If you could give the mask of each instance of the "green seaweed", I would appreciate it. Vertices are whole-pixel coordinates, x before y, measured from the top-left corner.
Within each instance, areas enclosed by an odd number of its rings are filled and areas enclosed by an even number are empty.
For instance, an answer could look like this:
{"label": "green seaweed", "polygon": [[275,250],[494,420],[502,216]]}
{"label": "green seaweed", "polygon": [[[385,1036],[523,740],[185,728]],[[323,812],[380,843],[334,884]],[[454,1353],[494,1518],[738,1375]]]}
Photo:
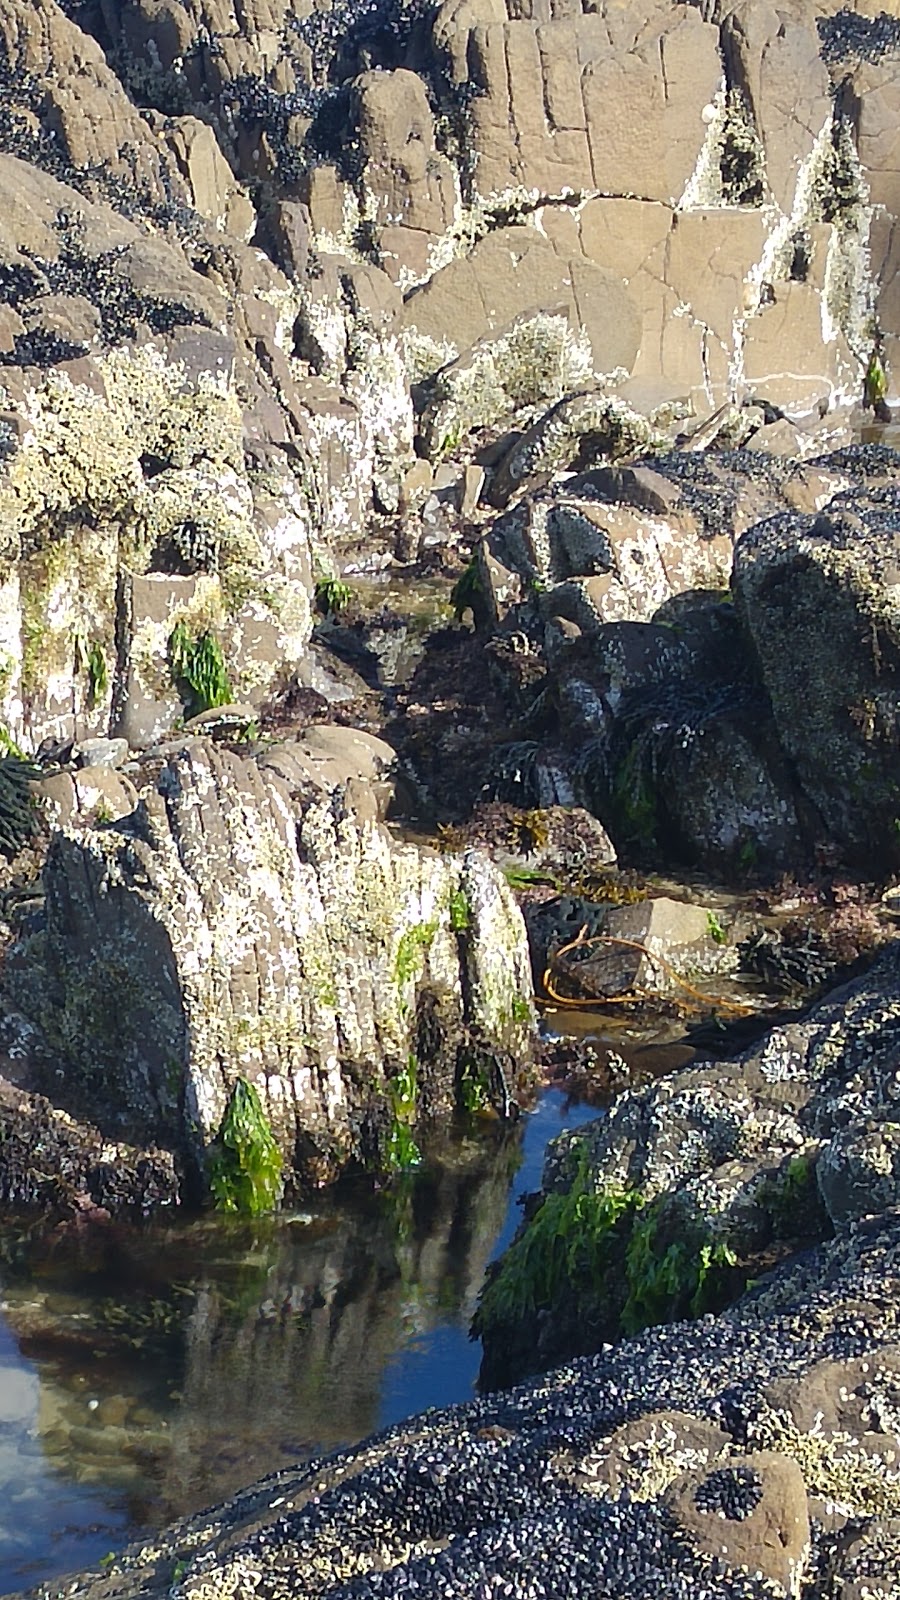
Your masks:
{"label": "green seaweed", "polygon": [[404,987],[409,980],[420,971],[426,954],[432,943],[438,928],[437,920],[426,923],[417,924],[405,930],[400,939],[395,959],[394,970],[395,979],[399,987]]}
{"label": "green seaweed", "polygon": [[228,703],[232,698],[232,692],[220,643],[211,632],[205,631],[196,637],[192,636],[185,623],[181,621],[175,625],[168,639],[167,653],[173,681],[178,687],[186,702],[186,712],[189,717]]}
{"label": "green seaweed", "polygon": [[330,577],[315,582],[315,601],[319,610],[327,615],[337,615],[348,607],[353,597],[353,593],[350,586],[338,578]]}
{"label": "green seaweed", "polygon": [[255,1086],[239,1077],[234,1086],[209,1158],[209,1175],[210,1187],[217,1209],[225,1212],[256,1216],[276,1208],[281,1195],[283,1162]]}
{"label": "green seaweed", "polygon": [[89,700],[92,707],[104,699],[108,686],[108,671],[105,655],[101,644],[97,641],[93,641],[89,648],[87,667],[89,690]]}
{"label": "green seaweed", "polygon": [[817,1234],[825,1230],[825,1213],[815,1181],[815,1165],[810,1155],[801,1153],[791,1157],[783,1171],[765,1179],[760,1185],[756,1195],[757,1203],[771,1216],[775,1237],[783,1239],[794,1239],[808,1233]]}
{"label": "green seaweed", "polygon": [[888,387],[887,376],[878,346],[876,345],[871,354],[864,378],[864,407],[876,410],[885,403]]}
{"label": "green seaweed", "polygon": [[392,1117],[387,1150],[387,1167],[393,1173],[409,1171],[421,1163],[421,1153],[412,1132],[412,1125],[415,1119],[418,1096],[418,1065],[416,1056],[411,1052],[405,1065],[388,1081],[387,1088]]}
{"label": "green seaweed", "polygon": [[721,1297],[721,1272],[736,1265],[737,1257],[724,1237],[688,1237],[675,1240],[661,1248],[660,1233],[662,1202],[657,1201],[634,1223],[625,1256],[627,1297],[620,1316],[623,1333],[632,1334],[645,1328],[686,1316],[700,1316],[716,1304]]}
{"label": "green seaweed", "polygon": [[463,1064],[458,1087],[458,1098],[460,1107],[467,1117],[472,1117],[488,1112],[491,1106],[488,1074],[484,1065],[474,1060],[466,1059]]}
{"label": "green seaweed", "polygon": [[453,931],[457,933],[464,932],[470,927],[472,918],[470,904],[465,890],[459,888],[451,895],[449,904],[450,924]]}
{"label": "green seaweed", "polygon": [[31,782],[40,776],[40,769],[28,760],[10,752],[0,758],[0,851],[10,857],[15,855],[37,831],[37,817],[32,797]]}
{"label": "green seaweed", "polygon": [[483,594],[483,589],[478,568],[478,556],[474,555],[451,589],[450,602],[457,620],[461,620],[465,610],[470,609],[477,615],[479,602]]}
{"label": "green seaweed", "polygon": [[473,1337],[492,1325],[509,1323],[567,1302],[577,1319],[588,1315],[603,1289],[605,1275],[613,1257],[613,1245],[621,1240],[630,1218],[644,1205],[640,1192],[609,1184],[598,1191],[591,1186],[586,1155],[578,1163],[570,1189],[545,1195],[531,1219],[506,1252],[492,1278],[484,1286],[472,1326]]}
{"label": "green seaweed", "polygon": [[[581,1153],[569,1190],[546,1194],[485,1285],[472,1325],[472,1337],[483,1337],[486,1330],[515,1325],[551,1309],[582,1330],[605,1323],[624,1335],[680,1317],[697,1316],[722,1303],[727,1285],[722,1277],[738,1260],[726,1237],[704,1232],[699,1224],[688,1228],[683,1237],[666,1243],[661,1228],[663,1201],[648,1202],[640,1191],[610,1184],[595,1189],[586,1153]],[[620,1300],[624,1265],[625,1299]]]}

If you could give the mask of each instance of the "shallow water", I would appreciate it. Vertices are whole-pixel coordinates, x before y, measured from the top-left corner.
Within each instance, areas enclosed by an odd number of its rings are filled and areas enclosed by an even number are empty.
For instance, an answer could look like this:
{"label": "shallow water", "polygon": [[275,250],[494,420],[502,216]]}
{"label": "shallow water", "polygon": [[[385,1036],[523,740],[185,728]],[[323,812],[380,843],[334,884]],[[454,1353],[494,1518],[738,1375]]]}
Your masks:
{"label": "shallow water", "polygon": [[418,1410],[465,1399],[474,1391],[480,1351],[466,1333],[486,1264],[508,1243],[519,1221],[518,1196],[537,1188],[547,1139],[598,1114],[550,1090],[514,1135],[465,1141],[398,1191],[326,1197],[310,1207],[254,1226],[207,1219],[132,1232],[112,1226],[74,1252],[70,1239],[35,1253],[15,1226],[0,1227],[0,1594],[99,1561],[140,1531],[216,1501],[286,1462],[344,1445]]}

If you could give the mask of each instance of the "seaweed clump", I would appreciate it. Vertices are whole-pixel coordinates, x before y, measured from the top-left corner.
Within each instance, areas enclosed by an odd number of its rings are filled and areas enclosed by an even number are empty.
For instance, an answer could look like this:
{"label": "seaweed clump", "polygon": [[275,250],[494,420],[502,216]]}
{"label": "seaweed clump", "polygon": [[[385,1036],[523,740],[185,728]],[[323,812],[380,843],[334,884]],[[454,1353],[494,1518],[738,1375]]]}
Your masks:
{"label": "seaweed clump", "polygon": [[282,1192],[282,1157],[273,1136],[256,1088],[240,1077],[234,1085],[209,1161],[209,1186],[218,1210],[230,1213],[257,1216],[276,1208]]}
{"label": "seaweed clump", "polygon": [[231,702],[232,692],[221,646],[213,634],[207,631],[194,638],[183,622],[178,622],[170,635],[168,642],[168,658],[173,680],[186,700],[186,714],[190,717]]}

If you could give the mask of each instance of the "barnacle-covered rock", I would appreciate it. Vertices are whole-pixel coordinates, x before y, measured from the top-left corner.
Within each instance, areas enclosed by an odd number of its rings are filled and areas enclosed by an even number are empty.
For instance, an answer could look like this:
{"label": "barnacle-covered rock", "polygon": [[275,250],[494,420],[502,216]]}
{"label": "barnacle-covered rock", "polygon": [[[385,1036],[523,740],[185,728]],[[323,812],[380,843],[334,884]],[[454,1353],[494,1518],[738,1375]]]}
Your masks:
{"label": "barnacle-covered rock", "polygon": [[[510,1253],[506,1280],[503,1258],[485,1291],[476,1322],[485,1350],[483,1377],[494,1385],[598,1346],[639,1320],[662,1320],[704,1308],[701,1290],[714,1266],[731,1269],[780,1242],[828,1233],[863,1216],[881,1214],[897,1206],[897,1160],[895,1132],[896,1043],[900,1027],[900,943],[889,943],[866,975],[825,997],[804,1019],[778,1026],[737,1061],[697,1063],[653,1084],[622,1093],[606,1117],[554,1141],[547,1155],[540,1201],[556,1206],[559,1196],[619,1197],[610,1226],[578,1268],[555,1277],[544,1258],[545,1232],[537,1199]],[[744,1279],[722,1272],[720,1291],[736,1293]],[[521,1272],[532,1234],[530,1273]],[[703,1273],[696,1271],[704,1250],[709,1252]]]}
{"label": "barnacle-covered rock", "polygon": [[387,1158],[393,1111],[408,1127],[444,1121],[453,1113],[465,1060],[482,1059],[500,1112],[528,1082],[533,1019],[525,926],[504,879],[477,851],[454,857],[395,842],[379,819],[390,748],[351,729],[312,729],[306,739],[271,747],[260,763],[199,739],[187,740],[165,762],[156,788],[145,789],[134,813],[86,831],[64,830],[54,836],[46,870],[47,926],[27,942],[13,968],[21,1001],[66,1067],[65,1087],[77,1105],[145,1143],[150,1137],[202,1164],[238,1078],[254,1083],[282,1153],[289,1187],[327,1181],[352,1158],[380,1167]]}

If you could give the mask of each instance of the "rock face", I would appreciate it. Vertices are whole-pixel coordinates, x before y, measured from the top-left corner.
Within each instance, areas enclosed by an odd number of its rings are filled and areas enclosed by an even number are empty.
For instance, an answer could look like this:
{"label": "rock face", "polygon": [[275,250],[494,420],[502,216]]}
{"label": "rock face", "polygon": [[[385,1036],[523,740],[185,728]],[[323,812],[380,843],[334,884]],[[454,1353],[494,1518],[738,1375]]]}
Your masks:
{"label": "rock face", "polygon": [[[777,1028],[738,1061],[696,1064],[646,1088],[624,1093],[602,1120],[554,1142],[544,1170],[544,1205],[562,1206],[582,1194],[581,1211],[603,1206],[602,1196],[620,1196],[620,1210],[598,1220],[582,1255],[558,1276],[541,1276],[541,1209],[532,1206],[532,1220],[485,1291],[478,1321],[485,1351],[483,1373],[489,1383],[504,1382],[599,1345],[645,1323],[705,1309],[740,1285],[735,1264],[893,1211],[899,1203],[895,1112],[896,1044],[900,1022],[900,946],[893,940],[865,976],[828,996],[803,1019]],[[521,1272],[530,1229],[532,1263],[527,1283]]]}
{"label": "rock face", "polygon": [[898,827],[896,730],[900,713],[900,635],[897,622],[900,575],[897,517],[900,501],[893,480],[894,460],[884,461],[884,484],[837,494],[818,516],[774,518],[747,532],[736,545],[734,591],[758,657],[783,746],[796,767],[800,783],[832,835],[855,859],[883,874],[900,864],[900,831]]}
{"label": "rock face", "polygon": [[840,1600],[893,1591],[900,1560],[897,1532],[898,1230],[895,1219],[882,1219],[781,1269],[723,1316],[651,1331],[527,1386],[410,1421],[342,1455],[299,1469],[280,1471],[211,1512],[179,1523],[122,1553],[103,1574],[81,1574],[66,1592],[93,1600],[111,1592],[196,1600],[248,1591],[316,1600],[361,1600],[421,1593],[451,1596],[506,1595],[519,1600],[545,1594],[580,1600],[588,1593],[748,1600],[816,1594],[823,1570]]}
{"label": "rock face", "polygon": [[289,1188],[326,1181],[351,1159],[384,1165],[392,1126],[392,1080],[412,1074],[403,1121],[424,1126],[452,1114],[464,1072],[483,1071],[490,1097],[503,1113],[528,1069],[533,1019],[525,926],[504,880],[478,852],[455,858],[395,842],[379,820],[374,775],[391,751],[361,734],[326,728],[319,738],[271,747],[260,763],[194,740],[173,754],[130,816],[82,831],[63,829],[53,836],[46,872],[46,928],[18,948],[11,987],[67,1067],[66,1090],[79,1109],[143,1142],[154,1139],[201,1168],[238,1077],[255,1083],[285,1160]]}
{"label": "rock face", "polygon": [[[719,17],[679,4],[521,6],[511,0],[450,0],[428,13],[413,0],[332,1],[310,11],[296,0],[232,9],[213,0],[115,5],[9,0],[0,17],[0,195],[0,362],[4,371],[0,430],[0,717],[21,741],[121,733],[138,746],[171,727],[183,708],[166,647],[176,625],[217,636],[234,694],[259,704],[306,656],[313,567],[328,574],[341,541],[366,536],[374,514],[400,510],[424,454],[436,462],[479,427],[523,424],[485,491],[500,506],[532,479],[605,453],[651,449],[681,421],[753,402],[761,450],[814,449],[804,423],[844,435],[876,331],[890,363],[897,332],[890,125],[900,40],[892,24],[803,3],[788,18],[750,2]],[[588,568],[587,612],[642,617],[654,597],[728,575],[721,529],[676,573],[642,506],[631,505],[606,530],[616,552],[634,544],[647,570]],[[581,502],[553,513],[585,531]]]}

